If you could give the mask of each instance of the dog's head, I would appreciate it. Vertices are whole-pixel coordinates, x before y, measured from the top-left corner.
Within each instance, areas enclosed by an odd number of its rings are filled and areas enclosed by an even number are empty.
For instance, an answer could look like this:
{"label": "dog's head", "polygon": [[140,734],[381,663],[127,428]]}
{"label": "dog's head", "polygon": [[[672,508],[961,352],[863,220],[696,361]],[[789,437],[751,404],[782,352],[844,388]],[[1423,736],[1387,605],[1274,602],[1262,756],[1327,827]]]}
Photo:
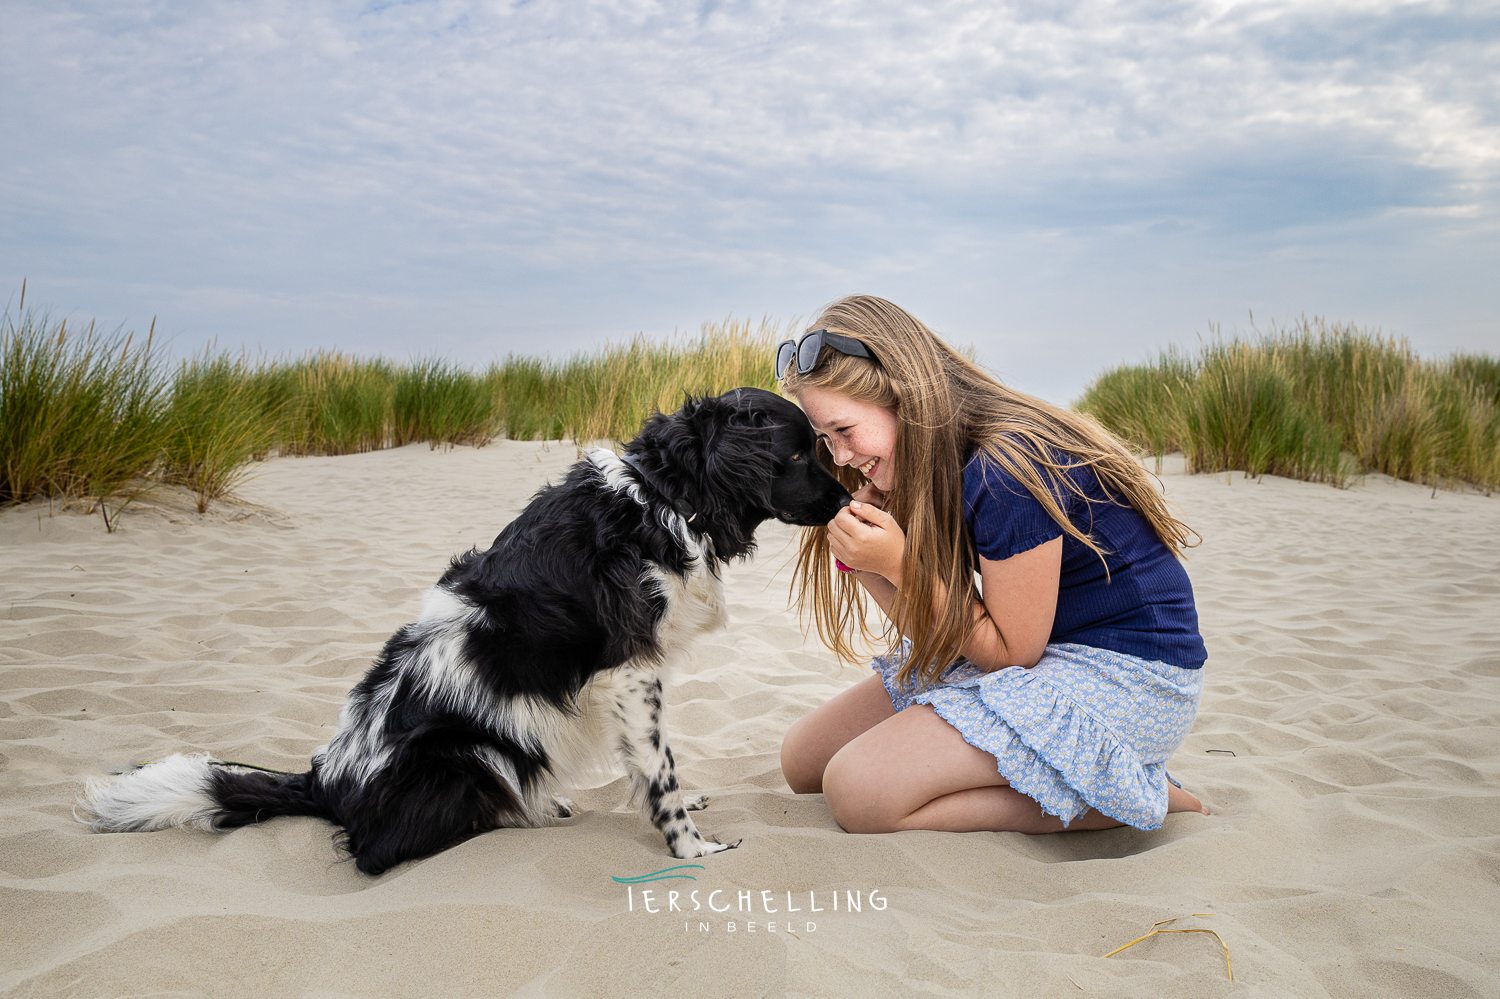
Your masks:
{"label": "dog's head", "polygon": [[754,529],[768,518],[803,526],[823,526],[850,500],[849,492],[817,461],[815,433],[799,407],[771,392],[749,387],[732,390],[716,397],[690,398],[676,414],[653,416],[626,450],[645,464],[653,484],[674,503],[685,503],[706,521],[702,528],[713,537],[717,553],[724,558],[738,557],[752,550]]}

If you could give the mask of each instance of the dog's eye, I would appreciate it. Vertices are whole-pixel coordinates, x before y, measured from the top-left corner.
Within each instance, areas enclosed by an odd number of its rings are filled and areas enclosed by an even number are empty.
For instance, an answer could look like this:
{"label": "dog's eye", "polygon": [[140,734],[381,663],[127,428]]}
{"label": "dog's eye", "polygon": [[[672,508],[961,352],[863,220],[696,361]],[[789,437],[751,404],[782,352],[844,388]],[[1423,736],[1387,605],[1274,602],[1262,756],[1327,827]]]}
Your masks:
{"label": "dog's eye", "polygon": [[794,462],[801,461],[803,458],[803,454],[799,452],[793,455],[790,460]]}

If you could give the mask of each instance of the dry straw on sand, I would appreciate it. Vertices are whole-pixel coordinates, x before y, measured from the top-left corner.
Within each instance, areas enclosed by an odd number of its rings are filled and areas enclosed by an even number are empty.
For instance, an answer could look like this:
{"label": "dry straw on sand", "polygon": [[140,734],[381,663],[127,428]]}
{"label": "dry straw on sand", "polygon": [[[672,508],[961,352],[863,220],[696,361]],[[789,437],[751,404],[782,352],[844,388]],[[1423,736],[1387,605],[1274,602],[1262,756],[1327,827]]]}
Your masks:
{"label": "dry straw on sand", "polygon": [[[1162,934],[1183,934],[1200,933],[1212,935],[1220,944],[1224,952],[1225,968],[1229,980],[1233,981],[1233,974],[1228,946],[1215,930],[1204,928],[1159,929],[1161,927],[1174,922],[1183,917],[1171,917],[1154,923],[1149,932],[1103,955],[1105,959],[1109,958],[1154,936]],[[1193,913],[1192,917],[1203,917],[1217,915],[1214,913]]]}

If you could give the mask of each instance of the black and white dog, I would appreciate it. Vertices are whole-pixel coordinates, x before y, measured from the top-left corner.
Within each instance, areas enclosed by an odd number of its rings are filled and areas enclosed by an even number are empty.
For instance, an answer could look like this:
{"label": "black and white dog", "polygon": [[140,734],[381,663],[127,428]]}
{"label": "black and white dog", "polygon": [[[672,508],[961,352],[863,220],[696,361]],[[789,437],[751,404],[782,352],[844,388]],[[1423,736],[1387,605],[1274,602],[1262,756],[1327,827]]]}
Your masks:
{"label": "black and white dog", "polygon": [[677,859],[703,856],[738,845],[704,841],[687,812],[704,807],[703,797],[683,798],[662,726],[663,683],[695,637],[725,625],[720,568],[754,551],[753,531],[768,518],[799,525],[826,524],[849,499],[847,491],[818,463],[812,427],[797,407],[770,392],[748,388],[687,402],[677,414],[653,416],[621,456],[598,448],[572,468],[562,484],[544,488],[488,549],[459,555],[426,598],[419,620],[395,633],[344,705],[333,740],[313,753],[309,772],[291,775],[182,754],[90,782],[82,800],[97,831],[148,831],[175,826],[223,831],[280,815],[316,815],[342,826],[344,842],[360,870],[373,875],[499,827],[531,827],[571,813],[571,803],[555,795],[610,750],[619,752],[639,800]]}

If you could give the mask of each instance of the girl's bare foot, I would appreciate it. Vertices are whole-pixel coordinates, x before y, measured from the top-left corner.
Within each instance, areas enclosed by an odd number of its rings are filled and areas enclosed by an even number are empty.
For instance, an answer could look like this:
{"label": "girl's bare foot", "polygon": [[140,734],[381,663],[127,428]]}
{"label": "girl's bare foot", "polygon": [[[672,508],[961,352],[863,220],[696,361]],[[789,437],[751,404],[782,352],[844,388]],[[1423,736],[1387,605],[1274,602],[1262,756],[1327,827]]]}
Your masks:
{"label": "girl's bare foot", "polygon": [[1168,790],[1169,795],[1168,812],[1194,811],[1206,815],[1210,814],[1198,798],[1183,789],[1169,783]]}

